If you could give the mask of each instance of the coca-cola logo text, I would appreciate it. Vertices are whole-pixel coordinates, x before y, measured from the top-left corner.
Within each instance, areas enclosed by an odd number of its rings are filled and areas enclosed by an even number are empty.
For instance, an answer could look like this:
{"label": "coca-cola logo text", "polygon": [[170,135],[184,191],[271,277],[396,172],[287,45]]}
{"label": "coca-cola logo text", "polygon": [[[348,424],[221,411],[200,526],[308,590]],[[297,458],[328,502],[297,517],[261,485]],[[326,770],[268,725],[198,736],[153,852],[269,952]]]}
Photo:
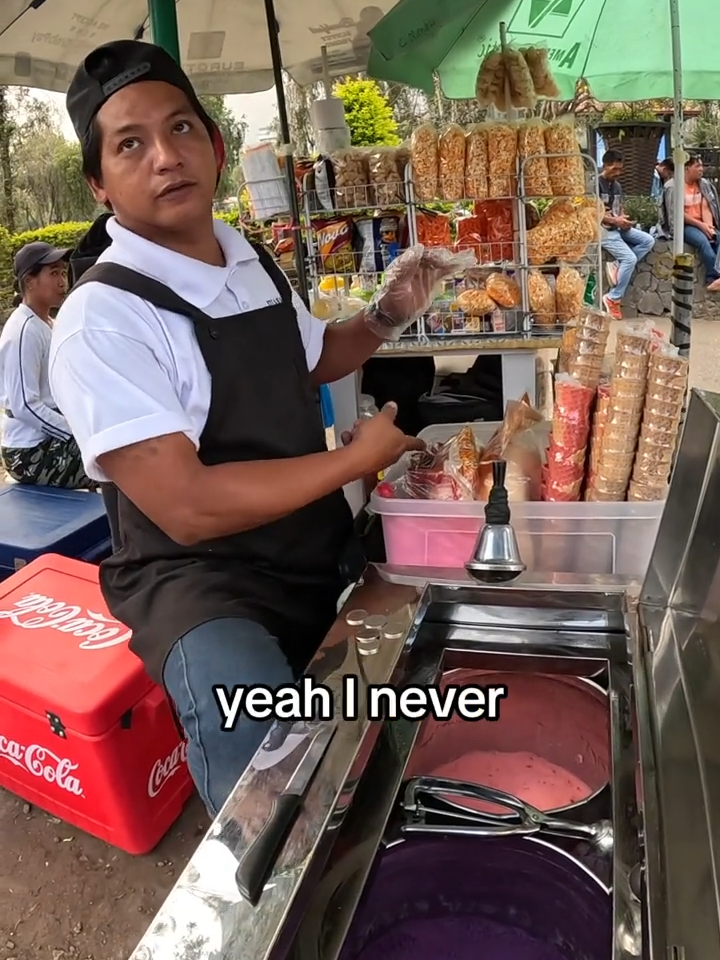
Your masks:
{"label": "coca-cola logo text", "polygon": [[187,761],[187,748],[185,742],[180,742],[166,758],[157,760],[151,770],[148,782],[148,794],[150,798],[155,798],[168,780],[178,772]]}
{"label": "coca-cola logo text", "polygon": [[59,789],[78,797],[84,797],[84,793],[78,777],[72,774],[78,769],[78,764],[73,764],[69,759],[60,757],[47,748],[36,744],[24,745],[0,734],[0,758],[4,758],[14,765],[49,783],[54,783]]}
{"label": "coca-cola logo text", "polygon": [[8,619],[19,628],[31,630],[50,629],[79,638],[83,638],[79,645],[80,649],[93,650],[108,648],[127,642],[131,635],[131,631],[118,621],[103,614],[84,609],[80,606],[68,604],[40,594],[31,594],[14,602],[13,608],[8,610],[0,610],[0,619]]}

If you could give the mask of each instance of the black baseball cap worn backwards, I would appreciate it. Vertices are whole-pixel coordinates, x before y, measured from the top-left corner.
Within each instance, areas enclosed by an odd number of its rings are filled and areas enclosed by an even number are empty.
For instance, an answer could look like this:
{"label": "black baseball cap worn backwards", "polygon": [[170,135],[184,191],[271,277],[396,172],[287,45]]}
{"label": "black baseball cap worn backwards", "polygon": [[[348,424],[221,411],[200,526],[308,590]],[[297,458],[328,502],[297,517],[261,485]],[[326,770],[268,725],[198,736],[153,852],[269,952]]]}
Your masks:
{"label": "black baseball cap worn backwards", "polygon": [[185,93],[193,109],[209,132],[217,151],[219,146],[222,151],[222,139],[215,124],[200,102],[188,77],[172,56],[160,46],[140,41],[123,39],[104,44],[91,52],[79,66],[69,86],[66,98],[66,108],[81,145],[86,148],[93,120],[103,105],[118,91],[136,82],[161,81],[177,88]]}
{"label": "black baseball cap worn backwards", "polygon": [[69,248],[62,249],[56,248],[45,242],[38,241],[26,244],[19,250],[14,259],[13,271],[16,280],[20,280],[37,267],[51,265],[68,258],[71,252]]}

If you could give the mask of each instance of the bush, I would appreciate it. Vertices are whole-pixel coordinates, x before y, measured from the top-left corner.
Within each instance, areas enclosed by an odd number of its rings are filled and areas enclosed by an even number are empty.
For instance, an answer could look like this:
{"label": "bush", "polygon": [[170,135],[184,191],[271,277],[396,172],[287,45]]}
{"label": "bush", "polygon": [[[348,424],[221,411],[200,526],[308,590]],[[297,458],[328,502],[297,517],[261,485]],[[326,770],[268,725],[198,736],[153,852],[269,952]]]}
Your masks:
{"label": "bush", "polygon": [[641,229],[648,230],[657,224],[659,216],[659,209],[657,201],[653,198],[648,196],[627,196],[623,198],[623,207],[625,212],[629,219],[638,223]]}
{"label": "bush", "polygon": [[[14,256],[21,247],[31,242],[42,241],[59,248],[74,248],[90,227],[91,222],[66,222],[52,225],[39,229],[12,235],[0,225],[0,311],[10,310],[14,294],[13,289],[12,262]],[[222,220],[234,227],[238,226],[238,211],[216,214],[217,218]]]}

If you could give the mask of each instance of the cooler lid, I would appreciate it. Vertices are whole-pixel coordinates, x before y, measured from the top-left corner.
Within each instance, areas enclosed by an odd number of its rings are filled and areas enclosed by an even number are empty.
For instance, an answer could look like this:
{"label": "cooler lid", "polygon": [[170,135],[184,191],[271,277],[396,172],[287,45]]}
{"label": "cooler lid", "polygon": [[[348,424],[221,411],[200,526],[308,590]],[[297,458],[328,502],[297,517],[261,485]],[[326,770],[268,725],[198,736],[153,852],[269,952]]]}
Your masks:
{"label": "cooler lid", "polygon": [[42,553],[55,552],[78,556],[111,536],[102,497],[94,493],[45,487],[37,488],[15,484],[7,484],[0,488],[0,566],[15,570],[22,563],[34,559]]}
{"label": "cooler lid", "polygon": [[720,709],[720,395],[693,390],[669,493],[651,561],[637,607],[630,610],[630,626],[638,719],[646,866],[644,901],[648,910],[649,957],[720,959],[720,740],[718,732]]}
{"label": "cooler lid", "polygon": [[46,555],[32,562],[0,584],[0,697],[38,716],[55,715],[66,729],[88,736],[99,736],[106,732],[154,686],[140,662],[128,649],[129,629],[111,617],[100,592],[98,567],[56,555]]}

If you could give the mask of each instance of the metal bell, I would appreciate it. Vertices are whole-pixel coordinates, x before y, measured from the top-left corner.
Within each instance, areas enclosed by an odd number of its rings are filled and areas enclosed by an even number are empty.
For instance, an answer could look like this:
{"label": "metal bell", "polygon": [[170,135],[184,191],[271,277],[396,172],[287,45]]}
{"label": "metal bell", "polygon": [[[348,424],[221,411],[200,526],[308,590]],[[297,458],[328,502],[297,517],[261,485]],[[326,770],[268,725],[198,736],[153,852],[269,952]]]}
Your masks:
{"label": "metal bell", "polygon": [[471,557],[465,565],[467,571],[475,579],[486,584],[497,584],[513,581],[525,571],[526,566],[521,559],[515,532],[510,523],[510,511],[507,491],[505,487],[506,464],[504,460],[493,461],[493,484],[485,510],[486,522],[480,532]]}

